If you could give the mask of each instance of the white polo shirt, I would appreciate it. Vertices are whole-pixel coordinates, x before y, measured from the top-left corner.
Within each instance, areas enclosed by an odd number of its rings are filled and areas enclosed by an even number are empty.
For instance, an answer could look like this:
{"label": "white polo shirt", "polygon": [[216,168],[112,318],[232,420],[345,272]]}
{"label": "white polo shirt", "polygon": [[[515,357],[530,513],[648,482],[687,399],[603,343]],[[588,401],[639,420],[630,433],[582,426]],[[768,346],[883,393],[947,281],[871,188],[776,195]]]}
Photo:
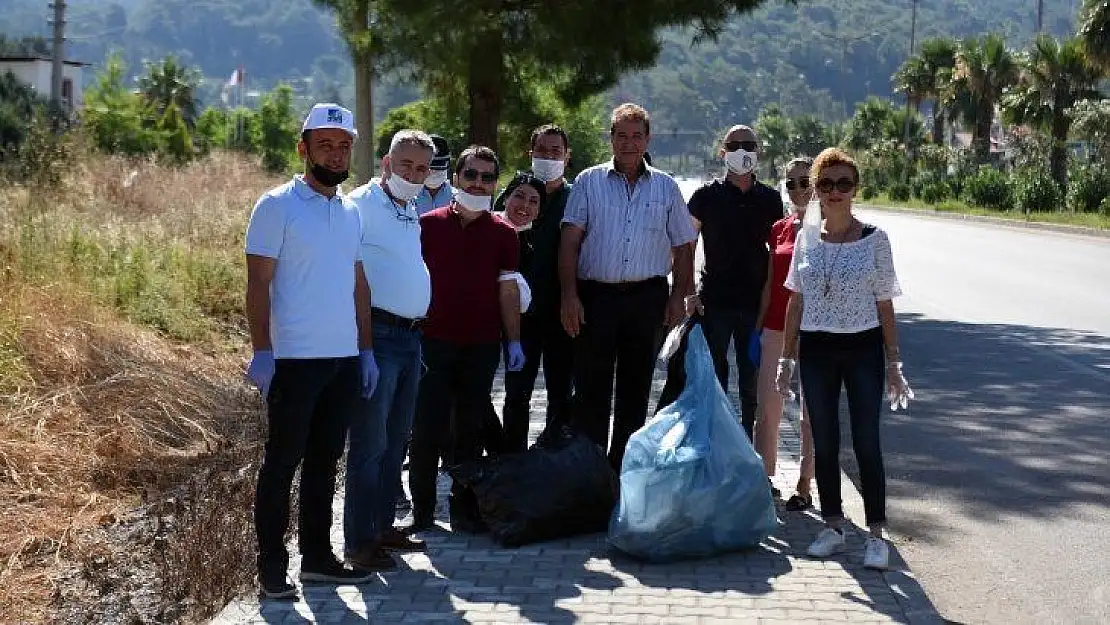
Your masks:
{"label": "white polo shirt", "polygon": [[299,175],[292,180],[264,194],[255,205],[247,228],[245,249],[247,254],[277,259],[270,291],[271,316],[270,333],[275,358],[327,358],[355,356],[359,353],[354,297],[355,263],[361,260],[361,224],[355,204],[339,194],[330,199],[316,192]]}
{"label": "white polo shirt", "polygon": [[363,226],[361,249],[364,262],[363,267],[371,289],[372,306],[409,319],[426,317],[431,297],[430,275],[422,255],[420,223],[415,203],[411,201],[400,207],[386,194],[379,181],[375,180],[354,190],[348,197],[357,207]]}

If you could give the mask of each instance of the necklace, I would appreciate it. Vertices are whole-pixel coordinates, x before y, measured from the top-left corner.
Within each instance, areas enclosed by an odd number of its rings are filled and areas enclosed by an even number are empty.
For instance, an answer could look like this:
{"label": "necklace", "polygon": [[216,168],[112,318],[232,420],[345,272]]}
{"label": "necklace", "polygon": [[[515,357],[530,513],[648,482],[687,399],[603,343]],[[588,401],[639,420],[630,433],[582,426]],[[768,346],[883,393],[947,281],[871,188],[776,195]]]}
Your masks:
{"label": "necklace", "polygon": [[[822,255],[822,272],[824,280],[824,284],[823,295],[827,297],[830,294],[832,286],[832,278],[835,272],[839,257],[845,241],[855,228],[856,222],[853,217],[846,229],[834,237],[839,239],[835,254],[831,263],[826,263],[827,253]],[[833,243],[834,234],[830,232],[826,232],[827,236],[825,243]]]}

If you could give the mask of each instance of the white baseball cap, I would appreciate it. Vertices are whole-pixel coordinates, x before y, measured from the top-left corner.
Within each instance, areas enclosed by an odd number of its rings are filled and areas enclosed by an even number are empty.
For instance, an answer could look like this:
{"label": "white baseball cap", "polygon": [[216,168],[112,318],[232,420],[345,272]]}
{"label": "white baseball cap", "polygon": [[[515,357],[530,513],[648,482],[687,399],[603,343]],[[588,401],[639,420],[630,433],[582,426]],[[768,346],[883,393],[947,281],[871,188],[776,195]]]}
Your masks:
{"label": "white baseball cap", "polygon": [[358,134],[354,126],[354,117],[350,110],[334,103],[317,103],[313,107],[304,121],[302,131],[333,128],[345,131],[353,138],[357,138]]}

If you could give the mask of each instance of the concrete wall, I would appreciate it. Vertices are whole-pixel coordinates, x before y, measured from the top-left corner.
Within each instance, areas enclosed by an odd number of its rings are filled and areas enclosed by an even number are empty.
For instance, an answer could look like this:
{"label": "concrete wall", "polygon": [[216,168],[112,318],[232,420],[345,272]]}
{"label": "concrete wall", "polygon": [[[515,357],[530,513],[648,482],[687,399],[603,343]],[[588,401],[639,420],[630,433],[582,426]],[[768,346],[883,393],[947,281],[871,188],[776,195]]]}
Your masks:
{"label": "concrete wall", "polygon": [[[19,79],[29,85],[45,98],[49,98],[51,85],[51,63],[45,60],[25,61],[14,61],[0,60],[0,73],[10,71]],[[71,80],[73,92],[73,104],[75,108],[80,108],[83,104],[83,67],[72,65],[64,65],[63,77]]]}

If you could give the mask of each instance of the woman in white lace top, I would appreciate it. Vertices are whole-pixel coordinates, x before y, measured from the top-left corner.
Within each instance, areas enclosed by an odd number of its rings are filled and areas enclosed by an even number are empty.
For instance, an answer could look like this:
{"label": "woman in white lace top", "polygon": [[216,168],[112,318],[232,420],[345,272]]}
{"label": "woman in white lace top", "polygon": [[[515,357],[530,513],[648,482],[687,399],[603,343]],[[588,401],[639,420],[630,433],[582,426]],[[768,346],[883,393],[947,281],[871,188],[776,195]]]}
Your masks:
{"label": "woman in white lace top", "polygon": [[859,179],[858,167],[847,154],[833,147],[819,154],[811,170],[823,219],[814,214],[801,233],[785,285],[792,293],[787,309],[778,379],[779,390],[787,395],[795,364],[800,362],[800,375],[815,445],[815,472],[822,514],[827,525],[807,551],[813,557],[827,557],[845,548],[838,453],[840,445],[839,402],[842,385],[847,393],[854,449],[859,467],[867,523],[871,532],[865,543],[864,566],[883,569],[888,565],[889,547],[881,535],[886,521],[885,482],[879,427],[885,386],[892,405],[905,405],[912,394],[902,375],[892,298],[901,295],[887,233],[854,217],[852,205]]}

